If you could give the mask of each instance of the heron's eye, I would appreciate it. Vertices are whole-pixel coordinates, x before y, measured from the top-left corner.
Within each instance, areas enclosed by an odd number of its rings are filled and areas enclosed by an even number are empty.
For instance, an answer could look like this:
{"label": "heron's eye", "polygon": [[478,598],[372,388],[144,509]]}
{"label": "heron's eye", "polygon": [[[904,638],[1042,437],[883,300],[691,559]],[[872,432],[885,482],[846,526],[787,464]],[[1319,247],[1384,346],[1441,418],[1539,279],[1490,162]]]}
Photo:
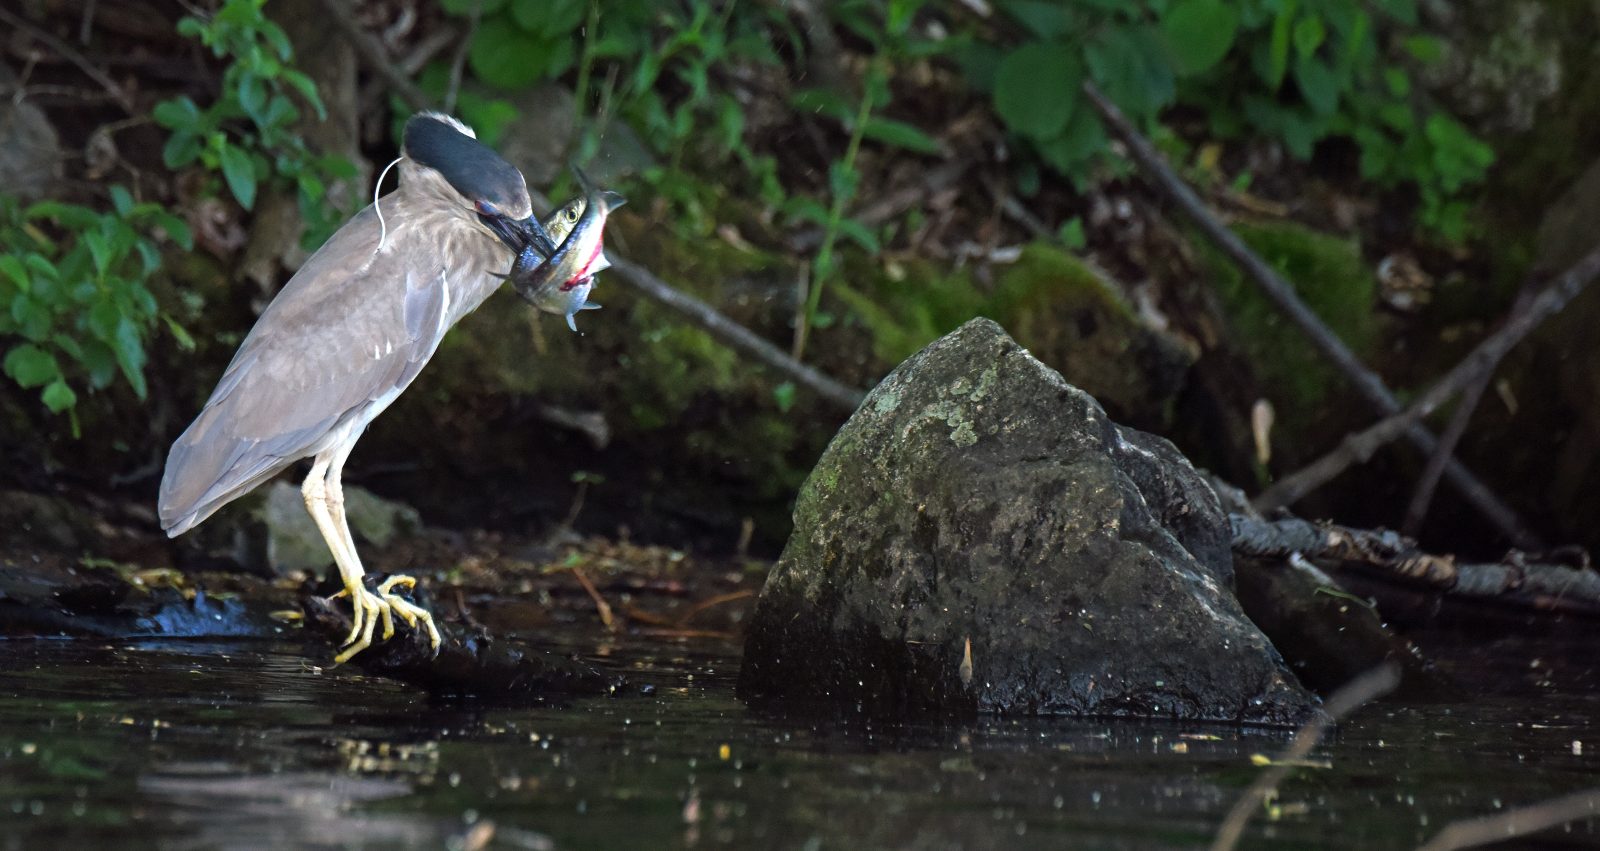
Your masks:
{"label": "heron's eye", "polygon": [[478,199],[475,203],[476,212],[486,216],[495,216],[499,215],[499,211],[492,203]]}

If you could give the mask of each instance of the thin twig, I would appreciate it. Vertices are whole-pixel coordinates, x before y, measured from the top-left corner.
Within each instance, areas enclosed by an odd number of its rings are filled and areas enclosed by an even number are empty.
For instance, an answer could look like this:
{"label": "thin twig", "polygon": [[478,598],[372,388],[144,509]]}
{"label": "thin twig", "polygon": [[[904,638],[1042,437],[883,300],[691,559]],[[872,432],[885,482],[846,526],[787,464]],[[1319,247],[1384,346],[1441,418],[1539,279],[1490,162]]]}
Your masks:
{"label": "thin twig", "polygon": [[1416,536],[1426,518],[1439,482],[1486,390],[1493,380],[1495,366],[1490,366],[1463,393],[1445,430],[1440,434],[1438,446],[1428,460],[1416,484],[1401,527],[1406,534]]}
{"label": "thin twig", "polygon": [[601,595],[597,589],[581,568],[575,566],[570,569],[572,573],[593,601],[602,624],[609,630],[615,631],[619,628],[615,623],[612,610],[610,606]]}
{"label": "thin twig", "polygon": [[638,264],[608,252],[613,271],[642,294],[675,311],[725,345],[743,352],[842,410],[852,412],[858,407],[864,395],[862,391],[848,386],[797,360],[782,350],[698,299],[674,288]]}
{"label": "thin twig", "polygon": [[745,589],[714,596],[699,602],[694,605],[676,621],[675,626],[680,627],[686,627],[691,620],[704,611],[717,606],[755,596],[757,592],[750,589]]}
{"label": "thin twig", "polygon": [[457,48],[450,69],[449,83],[442,109],[447,113],[454,114],[458,95],[469,50],[480,24],[483,0],[474,0],[470,13],[467,30]]}
{"label": "thin twig", "polygon": [[[1418,534],[1427,515],[1438,484],[1448,462],[1464,434],[1485,392],[1493,380],[1498,361],[1485,368],[1480,376],[1465,390],[1449,423],[1440,437],[1439,445],[1430,457],[1416,484],[1401,527],[1405,534],[1413,536]],[[1514,301],[1510,314],[1514,316],[1525,310],[1535,291],[1530,280],[1522,287]]]}
{"label": "thin twig", "polygon": [[1368,702],[1392,690],[1399,682],[1400,670],[1394,663],[1388,663],[1359,676],[1333,693],[1324,704],[1326,714],[1313,719],[1300,729],[1285,752],[1273,760],[1272,766],[1262,773],[1241,796],[1226,816],[1211,846],[1212,851],[1229,851],[1236,846],[1252,815],[1284,779],[1297,762],[1303,760],[1316,745],[1331,724]]}
{"label": "thin twig", "polygon": [[1578,820],[1600,817],[1600,789],[1590,789],[1495,815],[1451,823],[1431,840],[1420,847],[1416,851],[1449,851],[1499,843]]}
{"label": "thin twig", "polygon": [[322,4],[332,18],[334,23],[349,39],[369,68],[384,78],[390,88],[412,108],[421,110],[433,107],[431,100],[391,59],[385,46],[362,27],[346,0],[322,0]]}
{"label": "thin twig", "polygon": [[1491,370],[1507,352],[1547,319],[1558,313],[1600,274],[1600,247],[1596,247],[1565,272],[1529,303],[1525,310],[1510,317],[1501,328],[1481,341],[1470,353],[1404,410],[1360,432],[1347,436],[1336,449],[1296,472],[1281,479],[1252,502],[1260,511],[1291,504],[1332,479],[1354,464],[1366,461],[1380,448],[1404,434],[1417,423],[1464,389],[1486,371]]}
{"label": "thin twig", "polygon": [[66,43],[10,11],[0,5],[0,20],[38,40],[70,62],[103,88],[120,107],[131,114],[136,111],[132,98],[105,72],[91,62],[82,54]]}
{"label": "thin twig", "polygon": [[[1379,415],[1387,416],[1399,410],[1401,405],[1377,374],[1365,366],[1332,330],[1296,295],[1292,286],[1211,212],[1197,194],[1177,176],[1153,146],[1092,82],[1084,82],[1082,89],[1110,132],[1127,146],[1129,154],[1147,178],[1174,202],[1185,215],[1236,264],[1278,310],[1297,326],[1313,346],[1343,374]],[[1445,471],[1449,479],[1477,509],[1519,547],[1538,547],[1537,537],[1520,518],[1459,461],[1450,460]],[[1413,422],[1403,432],[1425,454],[1431,455],[1437,447],[1437,439],[1421,425]]]}

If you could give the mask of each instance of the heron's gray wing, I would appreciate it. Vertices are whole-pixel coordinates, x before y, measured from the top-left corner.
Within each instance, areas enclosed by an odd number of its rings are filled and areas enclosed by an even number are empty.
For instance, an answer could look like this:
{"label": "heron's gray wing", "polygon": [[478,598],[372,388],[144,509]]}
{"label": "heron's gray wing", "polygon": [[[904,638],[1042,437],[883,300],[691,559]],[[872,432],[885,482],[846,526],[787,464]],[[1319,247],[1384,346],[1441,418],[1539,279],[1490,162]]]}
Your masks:
{"label": "heron's gray wing", "polygon": [[449,288],[441,252],[426,250],[428,240],[402,239],[391,228],[388,249],[377,254],[378,228],[369,212],[355,217],[304,265],[268,307],[240,347],[199,416],[171,447],[159,496],[159,519],[172,536],[180,533],[297,460],[324,448],[318,444],[351,418],[388,404],[416,376],[446,330]]}

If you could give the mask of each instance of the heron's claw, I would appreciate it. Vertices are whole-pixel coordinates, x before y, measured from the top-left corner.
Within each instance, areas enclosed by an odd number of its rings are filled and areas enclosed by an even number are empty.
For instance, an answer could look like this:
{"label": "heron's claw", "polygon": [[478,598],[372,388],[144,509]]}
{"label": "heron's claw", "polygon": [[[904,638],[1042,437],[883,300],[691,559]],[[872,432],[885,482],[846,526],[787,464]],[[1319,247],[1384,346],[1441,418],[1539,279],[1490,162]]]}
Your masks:
{"label": "heron's claw", "polygon": [[378,621],[381,616],[384,629],[381,640],[388,640],[395,634],[393,618],[396,613],[413,629],[420,620],[427,628],[433,651],[437,654],[441,640],[430,613],[396,594],[394,590],[398,585],[409,589],[415,586],[416,580],[410,576],[392,576],[380,585],[376,592],[367,590],[363,585],[349,586],[329,598],[351,597],[353,610],[351,631],[343,643],[344,648],[334,659],[335,664],[342,664],[372,645]]}

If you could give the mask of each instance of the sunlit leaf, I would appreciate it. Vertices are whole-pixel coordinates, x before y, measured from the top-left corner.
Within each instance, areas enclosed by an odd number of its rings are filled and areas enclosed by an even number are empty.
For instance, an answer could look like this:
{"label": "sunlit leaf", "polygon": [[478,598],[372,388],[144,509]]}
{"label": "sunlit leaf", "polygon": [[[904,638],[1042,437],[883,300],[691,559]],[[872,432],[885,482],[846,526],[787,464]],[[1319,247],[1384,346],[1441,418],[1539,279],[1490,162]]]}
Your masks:
{"label": "sunlit leaf", "polygon": [[1233,45],[1239,25],[1239,13],[1233,5],[1216,0],[1182,0],[1163,16],[1161,24],[1164,37],[1179,73],[1194,74],[1210,69],[1224,58]]}
{"label": "sunlit leaf", "polygon": [[63,378],[57,378],[46,387],[42,394],[42,400],[48,410],[54,413],[59,413],[74,406],[77,400],[77,396]]}
{"label": "sunlit leaf", "polygon": [[38,387],[56,379],[61,375],[58,363],[53,355],[30,343],[23,343],[11,348],[5,357],[3,363],[4,372],[18,384],[25,388]]}
{"label": "sunlit leaf", "polygon": [[234,145],[224,144],[220,151],[220,161],[225,180],[234,196],[245,210],[252,209],[256,194],[256,174],[253,162],[245,150]]}

